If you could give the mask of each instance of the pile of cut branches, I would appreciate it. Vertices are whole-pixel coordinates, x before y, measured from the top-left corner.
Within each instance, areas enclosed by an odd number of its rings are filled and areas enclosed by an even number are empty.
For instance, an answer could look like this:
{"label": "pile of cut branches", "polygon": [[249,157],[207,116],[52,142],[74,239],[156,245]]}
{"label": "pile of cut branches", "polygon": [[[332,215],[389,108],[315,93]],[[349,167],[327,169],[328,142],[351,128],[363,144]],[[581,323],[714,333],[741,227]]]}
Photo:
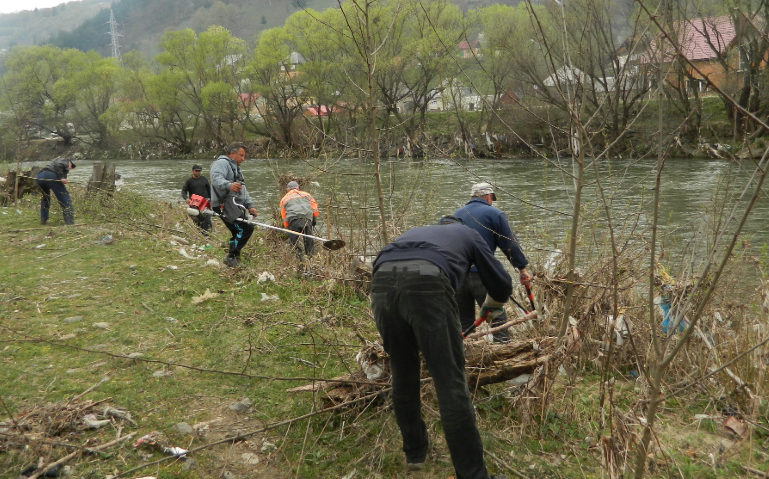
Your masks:
{"label": "pile of cut branches", "polygon": [[[19,472],[29,478],[48,477],[61,474],[65,464],[81,454],[95,454],[122,443],[134,436],[135,432],[123,435],[122,430],[125,424],[136,425],[128,411],[115,408],[106,404],[109,398],[96,401],[88,400],[82,401],[77,397],[66,401],[36,405],[0,422],[0,453],[10,453],[22,455],[18,461],[29,465]],[[116,438],[94,445],[100,438],[87,432],[100,429],[112,425],[116,431]]]}

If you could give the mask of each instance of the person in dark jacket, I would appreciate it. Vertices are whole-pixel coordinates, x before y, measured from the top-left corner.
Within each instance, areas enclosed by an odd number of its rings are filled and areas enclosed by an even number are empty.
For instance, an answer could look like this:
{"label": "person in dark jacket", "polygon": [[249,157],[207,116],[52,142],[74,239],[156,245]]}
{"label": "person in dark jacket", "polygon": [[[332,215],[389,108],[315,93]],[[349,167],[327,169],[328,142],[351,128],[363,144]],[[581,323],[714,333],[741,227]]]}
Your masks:
{"label": "person in dark jacket", "polygon": [[[239,165],[245,160],[246,152],[245,145],[238,143],[234,143],[228,146],[226,155],[220,155],[212,164],[210,168],[211,186],[211,208],[223,213],[224,202],[231,202],[247,211],[255,217],[257,212],[253,205],[252,200],[246,188],[245,181]],[[254,230],[253,225],[234,219],[229,219],[222,215],[221,217],[225,225],[230,231],[232,236],[229,242],[228,253],[223,262],[229,267],[236,267],[240,265],[240,256],[242,248],[246,245]]]}
{"label": "person in dark jacket", "polygon": [[482,314],[489,313],[489,317],[499,314],[512,289],[510,277],[477,232],[465,226],[456,217],[443,217],[439,224],[419,227],[409,230],[380,251],[374,262],[371,289],[371,300],[374,317],[385,351],[389,354],[392,377],[392,393],[395,416],[402,435],[403,449],[409,469],[423,468],[428,450],[427,430],[421,412],[419,351],[423,356],[433,380],[438,400],[441,420],[457,479],[489,479],[483,457],[483,450],[464,370],[465,361],[462,334],[455,299],[455,289],[463,283],[471,264],[476,265],[481,280],[489,292],[482,308]]}
{"label": "person in dark jacket", "polygon": [[40,213],[40,221],[44,226],[47,222],[49,217],[50,201],[50,193],[53,192],[61,207],[64,223],[68,225],[74,224],[74,210],[70,196],[65,186],[68,182],[67,177],[70,170],[75,168],[75,164],[70,159],[63,157],[59,157],[53,160],[40,171],[36,177],[36,181],[42,191],[42,195]]}
{"label": "person in dark jacket", "polygon": [[[196,164],[192,168],[192,176],[185,181],[180,194],[187,204],[191,203],[190,195],[198,195],[210,200],[210,185],[208,181],[202,174],[202,167]],[[208,215],[197,215],[191,217],[197,226],[202,230],[204,235],[207,237],[212,228],[211,217]]]}
{"label": "person in dark jacket", "polygon": [[[521,284],[528,285],[532,278],[526,269],[528,262],[519,245],[516,237],[513,233],[503,212],[492,206],[496,198],[492,185],[486,182],[471,185],[471,197],[468,203],[456,211],[454,215],[462,220],[465,225],[477,231],[481,236],[492,252],[499,248],[513,266],[519,270],[519,276]],[[465,282],[457,291],[457,302],[459,309],[460,320],[463,328],[467,328],[475,319],[475,304],[481,305],[486,296],[487,291],[479,277],[477,269],[472,267]],[[507,331],[500,331],[494,334],[495,342],[509,342],[509,335]],[[505,323],[507,319],[504,313],[491,322],[492,327]]]}

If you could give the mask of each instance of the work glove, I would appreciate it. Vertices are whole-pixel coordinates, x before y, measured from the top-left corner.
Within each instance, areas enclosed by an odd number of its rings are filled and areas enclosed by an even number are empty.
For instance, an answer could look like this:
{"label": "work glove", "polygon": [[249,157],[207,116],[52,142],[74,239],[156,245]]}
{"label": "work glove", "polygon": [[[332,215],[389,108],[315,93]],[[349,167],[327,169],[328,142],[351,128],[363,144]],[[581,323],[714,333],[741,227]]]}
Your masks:
{"label": "work glove", "polygon": [[481,306],[480,314],[481,318],[485,316],[487,321],[492,321],[497,318],[503,314],[503,308],[504,302],[500,302],[494,299],[489,295],[487,293],[485,300]]}

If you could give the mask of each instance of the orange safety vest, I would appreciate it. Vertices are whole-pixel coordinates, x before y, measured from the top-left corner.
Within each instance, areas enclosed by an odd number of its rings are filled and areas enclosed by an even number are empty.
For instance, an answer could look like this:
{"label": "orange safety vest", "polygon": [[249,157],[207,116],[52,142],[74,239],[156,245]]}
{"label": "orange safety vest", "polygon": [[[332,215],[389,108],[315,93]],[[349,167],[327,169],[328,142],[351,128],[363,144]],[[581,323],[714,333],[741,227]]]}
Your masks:
{"label": "orange safety vest", "polygon": [[280,201],[280,211],[283,222],[283,226],[287,228],[289,225],[289,220],[298,217],[304,217],[308,219],[318,217],[319,213],[317,203],[311,194],[297,189],[293,189],[288,191]]}

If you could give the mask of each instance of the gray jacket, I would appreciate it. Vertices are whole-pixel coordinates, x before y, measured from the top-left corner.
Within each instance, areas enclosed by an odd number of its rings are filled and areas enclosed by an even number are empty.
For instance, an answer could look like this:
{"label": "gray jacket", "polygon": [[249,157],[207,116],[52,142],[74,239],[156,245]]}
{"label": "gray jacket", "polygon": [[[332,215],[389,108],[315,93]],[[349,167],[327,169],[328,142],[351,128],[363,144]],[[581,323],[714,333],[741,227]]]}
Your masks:
{"label": "gray jacket", "polygon": [[212,164],[210,168],[211,200],[211,207],[217,209],[230,192],[229,188],[232,183],[238,181],[242,186],[239,193],[232,193],[235,197],[237,202],[249,208],[253,208],[253,203],[250,196],[247,191],[242,173],[236,162],[226,155],[220,155]]}

